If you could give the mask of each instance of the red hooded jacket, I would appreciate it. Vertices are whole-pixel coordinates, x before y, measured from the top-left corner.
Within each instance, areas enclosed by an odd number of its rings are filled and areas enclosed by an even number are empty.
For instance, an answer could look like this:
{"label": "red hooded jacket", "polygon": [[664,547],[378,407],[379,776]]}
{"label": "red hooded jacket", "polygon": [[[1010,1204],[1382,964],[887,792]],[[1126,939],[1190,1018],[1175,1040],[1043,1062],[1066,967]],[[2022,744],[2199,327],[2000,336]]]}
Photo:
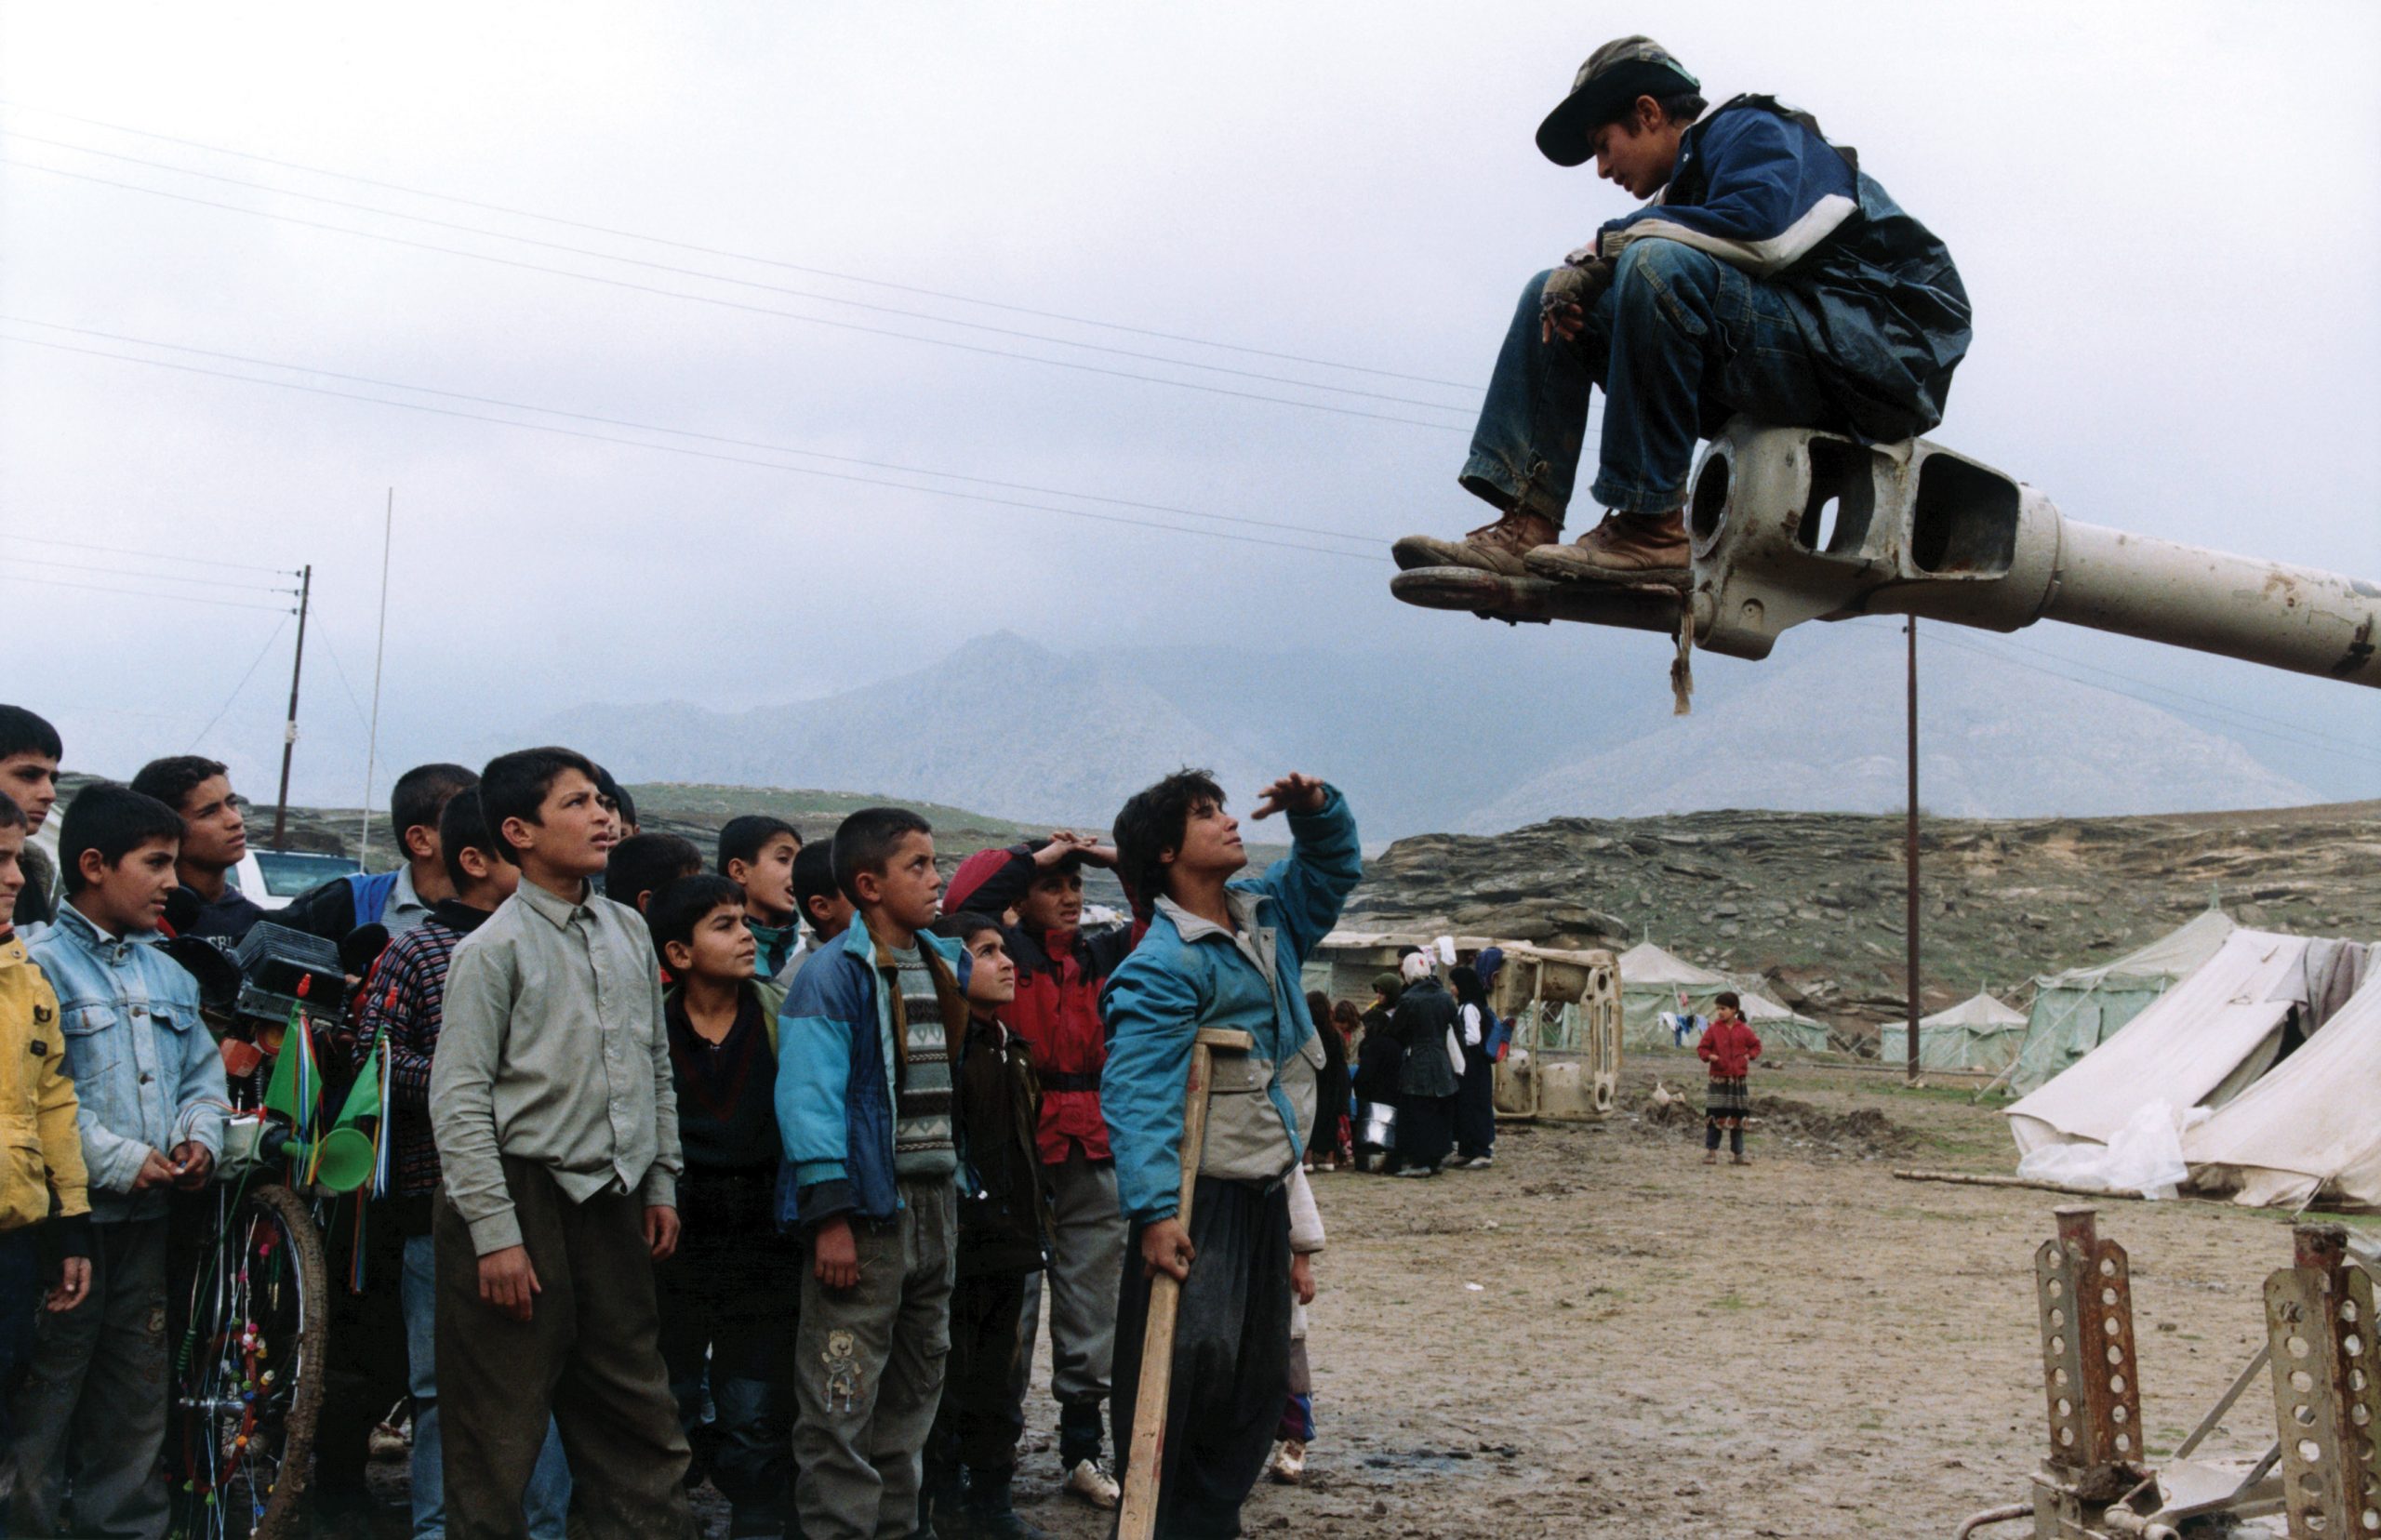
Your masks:
{"label": "red hooded jacket", "polygon": [[1715,1079],[1742,1079],[1749,1073],[1749,1064],[1762,1054],[1762,1042],[1741,1017],[1718,1017],[1707,1028],[1698,1042],[1696,1055],[1709,1065],[1709,1077]]}
{"label": "red hooded jacket", "polygon": [[[1077,1145],[1090,1160],[1111,1159],[1098,1087],[1107,1055],[1106,1034],[1098,1014],[1099,996],[1109,976],[1132,949],[1137,936],[1132,926],[1085,935],[1079,931],[1038,934],[1003,923],[1004,946],[1018,968],[1017,999],[998,1012],[1001,1021],[1026,1042],[1043,1094],[1037,1148],[1044,1163],[1060,1164]],[[945,896],[946,910],[998,918],[1023,900],[1037,872],[1031,845],[1018,844],[1004,852],[986,851],[967,858],[954,875]]]}

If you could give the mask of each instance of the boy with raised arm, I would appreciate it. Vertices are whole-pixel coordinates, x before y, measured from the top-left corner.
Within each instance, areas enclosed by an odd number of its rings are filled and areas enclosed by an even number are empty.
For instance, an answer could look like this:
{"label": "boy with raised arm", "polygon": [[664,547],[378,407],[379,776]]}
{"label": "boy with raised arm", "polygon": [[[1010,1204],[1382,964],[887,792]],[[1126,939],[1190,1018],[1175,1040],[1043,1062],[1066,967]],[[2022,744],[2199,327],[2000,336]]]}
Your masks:
{"label": "boy with raised arm", "polygon": [[964,991],[971,967],[963,947],[926,933],[938,916],[941,885],[929,823],[911,810],[871,807],[847,816],[834,836],[835,874],[860,918],[798,974],[781,1017],[777,1106],[791,1193],[779,1220],[799,1226],[808,1241],[796,1345],[798,1518],[807,1540],[858,1540],[909,1535],[917,1525],[924,1447],[943,1390],[962,1160],[953,1117],[954,1069],[969,1019]]}
{"label": "boy with raised arm", "polygon": [[593,764],[566,748],[500,754],[482,772],[481,808],[500,856],[520,868],[518,889],[453,952],[428,1103],[443,1177],[433,1222],[437,1298],[435,1363],[443,1426],[447,1533],[460,1540],[524,1534],[522,1505],[552,1419],[558,1424],[589,1533],[600,1539],[688,1535],[693,1520],[682,1482],[690,1457],[662,1363],[652,1265],[675,1250],[680,1144],[659,985],[645,923],[632,910],[592,892],[614,842],[614,816],[599,801]]}
{"label": "boy with raised arm", "polygon": [[[1293,852],[1256,879],[1240,878],[1247,855],[1220,788],[1205,772],[1182,771],[1134,796],[1117,816],[1119,874],[1148,910],[1149,931],[1111,979],[1103,1008],[1112,1038],[1101,1088],[1124,1211],[1134,1230],[1118,1310],[1114,1419],[1116,1445],[1128,1463],[1152,1279],[1161,1269],[1182,1281],[1160,1482],[1158,1534],[1236,1536],[1241,1507],[1266,1463],[1287,1393],[1292,1298],[1311,1299],[1311,1268],[1292,1246],[1289,1191],[1311,1131],[1324,1054],[1304,999],[1299,971],[1311,949],[1330,930],[1363,871],[1356,826],[1341,795],[1320,781],[1294,773],[1264,789],[1255,816],[1288,812]],[[1178,1218],[1186,1081],[1196,1033],[1211,1027],[1249,1032],[1249,1052],[1216,1054],[1190,1225]]]}

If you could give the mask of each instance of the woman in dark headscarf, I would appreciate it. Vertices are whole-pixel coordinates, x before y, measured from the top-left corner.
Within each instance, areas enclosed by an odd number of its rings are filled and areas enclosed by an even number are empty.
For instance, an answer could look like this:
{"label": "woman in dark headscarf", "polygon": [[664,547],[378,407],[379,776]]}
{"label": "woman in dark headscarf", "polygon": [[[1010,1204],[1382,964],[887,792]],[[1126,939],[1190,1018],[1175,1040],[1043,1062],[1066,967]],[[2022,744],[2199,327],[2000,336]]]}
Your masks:
{"label": "woman in dark headscarf", "polygon": [[1347,1059],[1347,1044],[1333,1018],[1332,1002],[1324,992],[1313,989],[1306,994],[1308,1007],[1324,1053],[1325,1064],[1318,1073],[1316,1111],[1305,1158],[1306,1170],[1335,1171],[1345,1144],[1350,1088]]}
{"label": "woman in dark headscarf", "polygon": [[1375,1002],[1361,1016],[1363,1028],[1352,1090],[1357,1103],[1352,1116],[1355,1123],[1354,1163],[1359,1171],[1377,1169],[1389,1141],[1367,1137],[1377,1113],[1386,1111],[1393,1120],[1403,1051],[1392,1027],[1393,1008],[1403,987],[1396,974],[1385,971],[1374,979]]}
{"label": "woman in dark headscarf", "polygon": [[1456,1002],[1434,975],[1429,954],[1418,952],[1405,959],[1401,970],[1404,982],[1390,1025],[1403,1051],[1398,1082],[1396,1139],[1385,1169],[1394,1175],[1423,1177],[1436,1175],[1452,1148],[1454,1104],[1458,1083],[1449,1051],[1449,1035],[1457,1017]]}
{"label": "woman in dark headscarf", "polygon": [[1457,1033],[1463,1052],[1464,1065],[1455,1108],[1456,1166],[1478,1169],[1492,1165],[1496,1132],[1493,1095],[1494,1063],[1487,1040],[1492,1016],[1482,977],[1473,966],[1462,965],[1450,970],[1457,1008]]}

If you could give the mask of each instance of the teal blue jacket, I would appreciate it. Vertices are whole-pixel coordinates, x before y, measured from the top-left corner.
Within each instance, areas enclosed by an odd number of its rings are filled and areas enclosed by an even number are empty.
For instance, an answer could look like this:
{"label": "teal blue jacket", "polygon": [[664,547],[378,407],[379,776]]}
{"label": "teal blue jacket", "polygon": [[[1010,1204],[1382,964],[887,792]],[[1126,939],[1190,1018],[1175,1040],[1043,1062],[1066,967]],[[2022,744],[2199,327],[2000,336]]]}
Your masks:
{"label": "teal blue jacket", "polygon": [[[1262,1089],[1284,1137],[1277,1177],[1304,1153],[1300,1111],[1284,1079],[1307,1061],[1300,1085],[1312,1116],[1312,1070],[1323,1055],[1304,1054],[1316,1031],[1304,998],[1301,969],[1308,955],[1336,923],[1344,902],[1363,875],[1357,826],[1340,792],[1329,789],[1322,809],[1288,816],[1293,853],[1257,877],[1236,880],[1228,886],[1240,924],[1236,934],[1194,921],[1187,930],[1170,905],[1158,905],[1146,936],[1112,976],[1103,995],[1102,1016],[1111,1039],[1099,1089],[1117,1174],[1121,1207],[1128,1219],[1140,1224],[1172,1216],[1178,1207],[1184,1095],[1193,1039],[1202,1027],[1245,1030],[1256,1040],[1248,1060],[1268,1075]],[[1212,1100],[1207,1170],[1217,1154],[1215,1105]],[[1270,981],[1250,954],[1271,952]]]}
{"label": "teal blue jacket", "polygon": [[[899,1210],[894,1162],[896,1049],[892,1001],[880,986],[872,939],[864,920],[855,919],[843,935],[808,961],[793,980],[779,1016],[776,1102],[785,1163],[778,1186],[778,1221],[781,1228],[810,1228],[839,1214],[885,1219]],[[964,946],[929,934],[920,934],[919,945],[934,949],[964,990],[972,964]]]}

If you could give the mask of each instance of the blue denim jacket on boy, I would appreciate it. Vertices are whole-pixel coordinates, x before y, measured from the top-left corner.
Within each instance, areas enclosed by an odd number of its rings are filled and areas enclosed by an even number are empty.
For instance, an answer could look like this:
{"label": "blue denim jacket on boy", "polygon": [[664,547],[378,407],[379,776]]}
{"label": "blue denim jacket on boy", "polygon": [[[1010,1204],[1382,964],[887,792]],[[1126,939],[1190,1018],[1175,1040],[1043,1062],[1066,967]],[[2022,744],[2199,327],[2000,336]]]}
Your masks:
{"label": "blue denim jacket on boy", "polygon": [[102,1224],[164,1216],[167,1208],[164,1188],[133,1193],[132,1183],[151,1148],[168,1155],[178,1144],[192,1140],[219,1157],[228,1094],[225,1071],[216,1042],[201,1018],[197,981],[158,947],[155,933],[112,939],[71,904],[61,904],[57,920],[27,943],[58,997],[68,1067],[80,1101],[79,1124],[94,1222]]}
{"label": "blue denim jacket on boy", "polygon": [[[890,1218],[900,1207],[895,1174],[894,1002],[879,986],[874,940],[864,920],[856,919],[838,938],[808,960],[794,978],[780,1013],[776,1103],[786,1165],[778,1185],[778,1223],[788,1230],[845,1214],[871,1219]],[[961,944],[922,932],[918,944],[934,949],[964,989],[972,962]],[[859,1023],[873,1021],[873,1034],[860,1030]],[[959,1182],[966,1181],[964,1151]]]}
{"label": "blue denim jacket on boy", "polygon": [[[1112,976],[1103,996],[1102,1017],[1112,1037],[1100,1087],[1124,1215],[1137,1224],[1172,1216],[1178,1207],[1184,1095],[1193,1040],[1199,1028],[1247,1030],[1256,1041],[1250,1054],[1216,1058],[1204,1172],[1232,1178],[1279,1178],[1297,1165],[1313,1109],[1313,1075],[1324,1062],[1300,980],[1305,958],[1331,928],[1363,871],[1357,827],[1344,799],[1335,788],[1315,813],[1288,815],[1293,854],[1255,878],[1234,880],[1227,888],[1240,928],[1238,936],[1159,902],[1146,936]],[[1270,980],[1242,947],[1272,948]]]}

